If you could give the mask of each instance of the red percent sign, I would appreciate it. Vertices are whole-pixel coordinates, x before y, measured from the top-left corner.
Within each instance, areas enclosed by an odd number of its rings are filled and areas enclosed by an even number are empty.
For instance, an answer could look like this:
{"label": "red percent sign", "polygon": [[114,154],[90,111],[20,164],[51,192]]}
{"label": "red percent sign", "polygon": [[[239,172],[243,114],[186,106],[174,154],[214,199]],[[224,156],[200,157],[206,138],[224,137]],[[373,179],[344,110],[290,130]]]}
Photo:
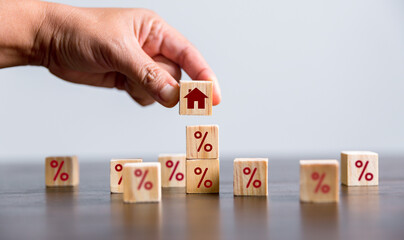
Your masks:
{"label": "red percent sign", "polygon": [[174,165],[174,168],[169,178],[169,181],[171,181],[174,175],[175,174],[175,178],[177,179],[175,180],[182,181],[184,178],[184,174],[182,173],[177,173],[176,175],[175,172],[176,174],[176,171],[179,164],[179,161],[176,162],[175,167],[173,161],[169,160],[166,163],[166,167],[168,168],[172,168]]}
{"label": "red percent sign", "polygon": [[207,180],[203,181],[207,172],[208,170],[208,168],[205,168],[204,173],[203,171],[203,175],[202,173],[202,169],[199,167],[198,167],[194,169],[194,173],[197,175],[202,175],[202,176],[198,184],[197,188],[201,188],[200,187],[202,183],[203,182],[205,187],[208,188],[212,187],[213,184],[211,180]]}
{"label": "red percent sign", "polygon": [[143,173],[141,169],[137,169],[134,171],[134,175],[137,177],[142,177],[138,186],[137,189],[140,190],[143,184],[146,190],[148,190],[152,189],[153,185],[151,181],[144,182],[148,174],[148,170],[145,171],[143,175]]}
{"label": "red percent sign", "polygon": [[[365,170],[366,170],[369,163],[369,161],[366,161],[366,162],[360,175],[358,180],[360,181],[362,178],[364,174]],[[367,173],[365,174],[365,178],[367,181],[371,181],[373,178],[373,174],[371,173]],[[363,164],[364,163],[360,160],[359,160],[355,162],[355,166],[358,168],[362,168]]]}
{"label": "red percent sign", "polygon": [[[117,164],[116,166],[115,164],[115,169],[117,172],[121,172],[123,168],[121,164]],[[118,185],[120,185],[122,181],[122,176],[121,176],[118,182]]]}
{"label": "red percent sign", "polygon": [[198,147],[197,152],[201,152],[200,151],[203,145],[205,151],[208,152],[210,152],[213,148],[214,147],[210,144],[206,144],[204,145],[206,138],[208,134],[208,132],[205,132],[204,137],[203,135],[203,139],[202,137],[202,133],[201,131],[197,131],[194,133],[194,137],[197,139],[199,139],[202,138],[202,141],[201,142],[199,146]]}
{"label": "red percent sign", "polygon": [[[252,180],[253,180],[255,173],[256,175],[257,168],[254,168],[253,173],[252,171],[252,175],[251,173],[251,169],[249,167],[245,167],[243,170],[244,175],[250,175],[251,174],[251,177],[250,178],[246,186],[246,188],[249,188],[250,185]],[[252,185],[253,185],[254,188],[259,188],[261,186],[262,182],[259,180],[254,180]]]}
{"label": "red percent sign", "polygon": [[[56,181],[59,174],[63,166],[64,162],[65,161],[61,161],[60,166],[59,164],[56,160],[53,160],[50,162],[50,166],[53,168],[58,168],[53,180]],[[60,179],[63,181],[67,181],[69,178],[69,177],[68,173],[61,173],[60,175]]]}
{"label": "red percent sign", "polygon": [[312,179],[316,181],[318,180],[318,183],[315,189],[315,193],[317,193],[320,189],[321,187],[321,192],[326,193],[328,193],[330,190],[330,186],[325,184],[323,186],[322,183],[326,175],[324,172],[320,177],[320,174],[318,172],[314,172],[311,177],[312,177]]}

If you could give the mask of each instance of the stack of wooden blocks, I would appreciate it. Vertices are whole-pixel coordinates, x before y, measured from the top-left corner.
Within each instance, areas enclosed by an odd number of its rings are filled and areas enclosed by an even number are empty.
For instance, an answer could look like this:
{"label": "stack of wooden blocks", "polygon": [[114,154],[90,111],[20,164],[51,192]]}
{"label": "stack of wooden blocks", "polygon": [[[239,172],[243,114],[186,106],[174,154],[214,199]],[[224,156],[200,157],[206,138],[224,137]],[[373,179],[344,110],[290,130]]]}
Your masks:
{"label": "stack of wooden blocks", "polygon": [[[219,127],[216,125],[197,125],[195,126],[186,126],[186,193],[219,193],[219,178],[220,174],[219,167]],[[181,81],[180,94],[180,115],[212,115],[212,99],[213,83],[210,81]]]}
{"label": "stack of wooden blocks", "polygon": [[[186,154],[169,154],[159,155],[158,162],[150,163],[145,163],[140,159],[112,159],[110,163],[110,183],[111,193],[123,193],[123,201],[128,203],[147,202],[161,202],[161,188],[172,187],[186,187],[186,193],[219,193],[219,127],[215,125],[186,126]],[[300,160],[300,201],[305,202],[339,202],[339,162],[335,160]],[[235,158],[234,162],[233,179],[234,196],[268,196],[268,158]],[[378,185],[378,153],[359,151],[346,151],[341,153],[341,184],[348,186],[367,186]],[[212,97],[213,83],[209,81],[180,81],[180,115],[212,115]],[[71,157],[48,157],[45,161],[45,181],[47,187],[73,187],[79,185],[79,169],[77,156]]]}
{"label": "stack of wooden blocks", "polygon": [[219,168],[219,145],[218,143],[219,139],[218,133],[219,129],[217,125],[200,125],[196,126],[187,126],[186,129],[186,173],[187,177],[186,192],[189,193],[219,193],[219,177],[220,173]]}

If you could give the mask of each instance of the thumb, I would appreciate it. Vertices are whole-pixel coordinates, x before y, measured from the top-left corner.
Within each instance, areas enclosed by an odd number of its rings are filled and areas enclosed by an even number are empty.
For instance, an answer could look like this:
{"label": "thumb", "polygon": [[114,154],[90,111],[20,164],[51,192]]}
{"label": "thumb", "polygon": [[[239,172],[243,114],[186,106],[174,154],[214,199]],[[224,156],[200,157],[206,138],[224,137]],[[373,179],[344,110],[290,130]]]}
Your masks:
{"label": "thumb", "polygon": [[179,84],[167,71],[163,69],[150,57],[139,47],[134,55],[131,56],[122,64],[123,70],[120,70],[122,73],[129,77],[128,81],[135,81],[152,97],[161,104],[166,107],[174,107],[177,103],[179,99]]}

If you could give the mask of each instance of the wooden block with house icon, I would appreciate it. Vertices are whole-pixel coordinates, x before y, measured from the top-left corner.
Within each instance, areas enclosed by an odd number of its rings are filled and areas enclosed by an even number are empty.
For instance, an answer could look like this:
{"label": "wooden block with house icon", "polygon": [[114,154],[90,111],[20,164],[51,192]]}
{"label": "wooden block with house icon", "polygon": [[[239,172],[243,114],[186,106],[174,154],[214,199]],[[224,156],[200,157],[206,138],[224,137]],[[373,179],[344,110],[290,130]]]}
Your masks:
{"label": "wooden block with house icon", "polygon": [[180,115],[212,115],[212,99],[213,81],[180,81],[180,105],[179,109]]}

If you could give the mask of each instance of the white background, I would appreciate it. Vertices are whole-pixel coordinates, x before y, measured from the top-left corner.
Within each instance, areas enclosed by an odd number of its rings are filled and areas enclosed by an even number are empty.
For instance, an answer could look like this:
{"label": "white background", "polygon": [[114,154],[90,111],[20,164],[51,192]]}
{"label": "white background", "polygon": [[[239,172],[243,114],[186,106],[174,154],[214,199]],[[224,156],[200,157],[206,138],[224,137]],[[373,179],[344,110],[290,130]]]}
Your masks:
{"label": "white background", "polygon": [[82,159],[98,157],[139,157],[168,152],[185,152],[185,125],[218,124],[220,128],[220,146],[221,156],[288,156],[295,155],[337,157],[341,150],[369,150],[386,154],[404,154],[404,2],[400,0],[365,1],[269,1],[210,0],[198,1],[169,0],[127,1],[66,1],[61,2],[78,6],[105,7],[140,7],[149,8],[157,12],[195,44],[206,58],[218,76],[223,92],[223,103],[214,108],[212,117],[199,117],[179,116],[177,107],[168,110],[159,105],[143,108],[134,103],[125,92],[71,84],[58,79],[42,67],[20,67],[0,70],[0,161],[25,161],[42,162],[46,155],[76,154]]}

